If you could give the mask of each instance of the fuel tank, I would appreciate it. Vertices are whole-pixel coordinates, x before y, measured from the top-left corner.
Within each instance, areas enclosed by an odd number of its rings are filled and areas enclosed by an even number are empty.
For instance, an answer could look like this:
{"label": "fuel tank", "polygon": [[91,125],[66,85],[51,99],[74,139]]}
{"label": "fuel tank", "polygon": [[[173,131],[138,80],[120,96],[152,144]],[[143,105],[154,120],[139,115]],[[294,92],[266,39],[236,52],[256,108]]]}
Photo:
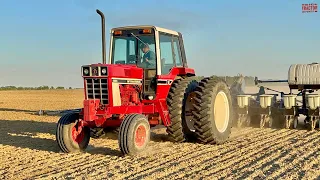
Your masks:
{"label": "fuel tank", "polygon": [[292,64],[289,69],[288,74],[288,81],[289,85],[320,85],[320,64],[318,63],[313,63],[311,64]]}

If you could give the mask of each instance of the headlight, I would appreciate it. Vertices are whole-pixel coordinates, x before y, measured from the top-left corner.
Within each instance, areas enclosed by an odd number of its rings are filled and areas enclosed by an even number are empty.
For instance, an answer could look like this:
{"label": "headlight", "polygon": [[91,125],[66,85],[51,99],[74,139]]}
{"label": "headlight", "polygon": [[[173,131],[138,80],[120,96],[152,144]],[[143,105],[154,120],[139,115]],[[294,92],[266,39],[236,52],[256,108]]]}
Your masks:
{"label": "headlight", "polygon": [[106,69],[104,67],[102,70],[102,74],[106,74]]}
{"label": "headlight", "polygon": [[101,71],[102,75],[107,75],[107,68],[102,68]]}
{"label": "headlight", "polygon": [[83,71],[84,75],[89,75],[89,69],[87,68],[86,67]]}

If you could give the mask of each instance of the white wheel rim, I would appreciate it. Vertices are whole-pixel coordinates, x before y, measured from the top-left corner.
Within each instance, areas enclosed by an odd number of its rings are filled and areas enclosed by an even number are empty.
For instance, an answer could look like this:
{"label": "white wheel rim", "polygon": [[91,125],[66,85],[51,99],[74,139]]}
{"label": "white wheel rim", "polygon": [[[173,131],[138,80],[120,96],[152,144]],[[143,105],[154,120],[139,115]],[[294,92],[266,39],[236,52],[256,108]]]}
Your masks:
{"label": "white wheel rim", "polygon": [[222,133],[227,129],[229,122],[229,104],[228,99],[225,93],[221,91],[216,96],[214,104],[214,119],[217,130]]}

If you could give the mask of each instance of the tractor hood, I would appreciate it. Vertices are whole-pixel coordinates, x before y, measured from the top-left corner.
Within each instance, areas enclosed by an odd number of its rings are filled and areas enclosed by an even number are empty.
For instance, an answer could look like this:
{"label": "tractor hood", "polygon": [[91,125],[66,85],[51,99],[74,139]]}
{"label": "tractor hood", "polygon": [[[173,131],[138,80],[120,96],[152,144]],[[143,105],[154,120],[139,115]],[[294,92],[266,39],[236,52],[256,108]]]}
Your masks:
{"label": "tractor hood", "polygon": [[115,64],[99,64],[101,63],[97,64],[85,65],[81,67],[82,76],[85,77],[101,77],[99,78],[106,77],[127,78],[142,79],[143,77],[143,69],[136,66],[131,65]]}

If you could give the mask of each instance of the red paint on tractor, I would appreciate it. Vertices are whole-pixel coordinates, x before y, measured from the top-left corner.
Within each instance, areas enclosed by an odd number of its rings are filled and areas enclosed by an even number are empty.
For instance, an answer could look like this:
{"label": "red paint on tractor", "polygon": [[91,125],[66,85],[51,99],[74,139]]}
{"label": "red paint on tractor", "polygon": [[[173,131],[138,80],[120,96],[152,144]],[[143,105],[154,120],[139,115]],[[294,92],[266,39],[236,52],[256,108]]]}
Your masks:
{"label": "red paint on tractor", "polygon": [[140,105],[141,103],[139,97],[139,93],[141,92],[142,86],[140,85],[120,85],[121,100],[121,104],[125,106]]}
{"label": "red paint on tractor", "polygon": [[124,115],[134,113],[145,114],[148,118],[150,115],[149,121],[150,125],[158,125],[160,121],[154,118],[154,114],[157,113],[161,120],[163,125],[169,126],[171,122],[168,109],[166,102],[166,99],[172,83],[176,78],[178,76],[196,75],[194,69],[181,67],[173,67],[167,75],[158,75],[156,79],[167,82],[169,83],[158,83],[156,89],[156,95],[154,100],[142,100],[140,96],[142,92],[142,86],[137,84],[129,84],[118,82],[119,83],[119,87],[121,102],[121,106],[114,106],[113,95],[113,85],[118,85],[118,84],[112,84],[112,80],[118,78],[126,80],[127,79],[132,79],[143,80],[143,69],[133,65],[111,64],[94,64],[90,66],[99,66],[108,68],[108,76],[101,77],[88,77],[84,76],[84,78],[97,78],[95,79],[107,78],[108,96],[108,104],[101,105],[100,99],[84,100],[83,119],[88,127],[118,127],[122,122]]}
{"label": "red paint on tractor", "polygon": [[84,106],[83,110],[84,114],[83,119],[84,121],[88,121],[93,120],[97,118],[96,113],[97,108],[98,110],[97,106],[98,108],[100,101],[98,100],[84,100]]}
{"label": "red paint on tractor", "polygon": [[157,111],[155,112],[158,112],[160,115],[162,121],[165,126],[169,126],[171,122],[168,109],[166,102],[166,99],[160,99],[162,100],[158,100],[157,104],[156,102],[156,107]]}
{"label": "red paint on tractor", "polygon": [[[93,64],[89,65],[92,67],[96,67],[98,66],[103,67],[107,67],[108,69],[108,77],[125,78],[143,79],[143,69],[138,67],[134,65],[113,64],[103,64],[97,63],[99,64]],[[102,77],[98,77],[96,78],[100,78]],[[92,77],[94,76],[89,76]]]}

